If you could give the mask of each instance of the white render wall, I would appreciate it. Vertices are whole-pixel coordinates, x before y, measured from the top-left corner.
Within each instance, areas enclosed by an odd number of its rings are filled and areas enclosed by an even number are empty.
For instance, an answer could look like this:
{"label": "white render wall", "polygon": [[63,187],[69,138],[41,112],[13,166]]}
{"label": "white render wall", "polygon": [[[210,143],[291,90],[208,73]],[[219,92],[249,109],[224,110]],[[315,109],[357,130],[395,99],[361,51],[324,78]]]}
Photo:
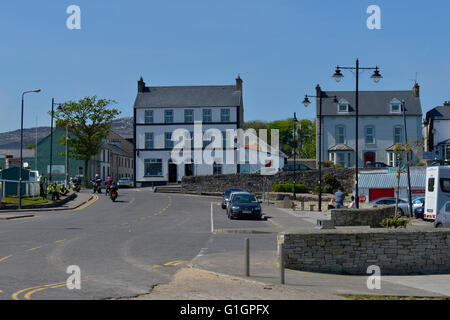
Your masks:
{"label": "white render wall", "polygon": [[[394,144],[394,126],[403,126],[403,117],[401,116],[359,116],[359,127],[358,131],[359,141],[359,165],[364,166],[364,152],[376,152],[376,161],[388,164],[387,151],[385,150]],[[324,116],[322,120],[323,139],[322,144],[322,161],[329,160],[329,148],[336,146],[336,141],[335,134],[337,125],[345,125],[345,139],[344,143],[355,150],[355,116]],[[413,143],[417,141],[422,142],[422,120],[420,116],[406,116],[408,140],[412,139]],[[375,145],[365,145],[365,127],[370,125],[374,127]],[[352,154],[351,164],[354,165],[354,151]]]}
{"label": "white render wall", "polygon": [[434,120],[434,128],[435,130],[434,135],[434,139],[435,149],[437,144],[446,140],[450,139],[450,120]]}
{"label": "white render wall", "polygon": [[155,124],[159,124],[164,125],[165,120],[164,116],[166,110],[173,110],[174,114],[173,119],[174,123],[184,123],[184,109],[190,109],[194,110],[194,121],[203,121],[203,109],[211,109],[212,117],[212,122],[221,122],[221,109],[230,109],[230,122],[237,122],[237,107],[213,107],[201,108],[195,107],[177,108],[173,108],[167,107],[165,108],[142,108],[136,109],[136,123],[144,123],[145,117],[145,110],[153,110],[153,119]]}

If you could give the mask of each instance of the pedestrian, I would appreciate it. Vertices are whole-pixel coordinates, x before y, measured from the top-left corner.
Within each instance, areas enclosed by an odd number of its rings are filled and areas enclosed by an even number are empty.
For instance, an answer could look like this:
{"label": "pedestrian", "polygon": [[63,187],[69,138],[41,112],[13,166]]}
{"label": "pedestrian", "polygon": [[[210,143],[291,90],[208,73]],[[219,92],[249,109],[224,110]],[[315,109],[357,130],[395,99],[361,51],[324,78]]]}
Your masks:
{"label": "pedestrian", "polygon": [[341,186],[335,194],[336,209],[340,209],[341,208],[344,206],[345,192],[344,194],[343,190]]}
{"label": "pedestrian", "polygon": [[38,179],[40,191],[40,198],[41,196],[44,200],[45,199],[45,195],[44,186],[45,179],[43,174],[42,172]]}
{"label": "pedestrian", "polygon": [[53,183],[51,187],[52,199],[52,201],[55,201],[60,199],[59,193],[57,189],[57,184],[55,183]]}
{"label": "pedestrian", "polygon": [[334,209],[336,208],[336,204],[335,199],[333,196],[328,204],[328,210]]}
{"label": "pedestrian", "polygon": [[351,201],[349,205],[348,206],[349,209],[356,209],[356,205],[355,198],[353,195],[351,198]]}

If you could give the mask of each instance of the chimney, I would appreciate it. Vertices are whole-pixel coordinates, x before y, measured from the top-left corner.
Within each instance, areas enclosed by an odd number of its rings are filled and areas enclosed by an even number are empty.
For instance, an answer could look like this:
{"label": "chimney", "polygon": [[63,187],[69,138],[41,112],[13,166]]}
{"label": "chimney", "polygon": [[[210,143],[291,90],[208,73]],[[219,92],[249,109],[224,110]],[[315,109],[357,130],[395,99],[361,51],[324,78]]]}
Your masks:
{"label": "chimney", "polygon": [[443,107],[450,107],[450,101],[445,101],[443,105],[445,106]]}
{"label": "chimney", "polygon": [[236,79],[236,91],[241,91],[242,93],[242,87],[243,81],[240,77],[240,75],[238,75],[238,77]]}
{"label": "chimney", "polygon": [[418,83],[416,82],[413,88],[413,91],[414,97],[419,98],[420,96],[420,87]]}
{"label": "chimney", "polygon": [[321,93],[322,91],[320,86],[319,85],[318,83],[315,89],[316,89],[316,95],[317,97],[321,97]]}
{"label": "chimney", "polygon": [[145,91],[145,81],[144,83],[142,76],[138,82],[138,93],[141,93]]}

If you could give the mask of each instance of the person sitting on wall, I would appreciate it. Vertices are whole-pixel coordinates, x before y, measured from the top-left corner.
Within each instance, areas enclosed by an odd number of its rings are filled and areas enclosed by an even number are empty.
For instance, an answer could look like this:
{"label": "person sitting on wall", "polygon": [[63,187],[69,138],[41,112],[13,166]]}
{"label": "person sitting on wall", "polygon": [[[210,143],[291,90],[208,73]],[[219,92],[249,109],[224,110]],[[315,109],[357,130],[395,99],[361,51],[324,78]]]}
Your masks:
{"label": "person sitting on wall", "polygon": [[355,198],[353,195],[351,198],[351,201],[349,205],[348,206],[349,209],[356,209],[356,205]]}
{"label": "person sitting on wall", "polygon": [[336,204],[335,199],[333,196],[328,204],[328,210],[334,209],[336,208]]}
{"label": "person sitting on wall", "polygon": [[54,182],[51,186],[52,201],[60,200],[60,196],[58,191],[57,188],[57,184],[55,183]]}
{"label": "person sitting on wall", "polygon": [[69,192],[69,191],[63,184],[60,189],[59,194],[62,196],[66,196]]}

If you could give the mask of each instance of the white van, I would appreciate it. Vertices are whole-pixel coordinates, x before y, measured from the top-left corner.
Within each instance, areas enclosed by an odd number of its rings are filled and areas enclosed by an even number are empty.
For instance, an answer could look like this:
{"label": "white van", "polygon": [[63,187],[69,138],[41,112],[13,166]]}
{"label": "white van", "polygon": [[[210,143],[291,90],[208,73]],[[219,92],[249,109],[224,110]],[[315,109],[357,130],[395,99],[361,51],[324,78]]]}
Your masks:
{"label": "white van", "polygon": [[[450,202],[450,166],[439,166],[434,167],[428,167],[426,173],[426,192],[425,199],[424,218],[427,220],[434,220],[441,219],[441,212],[443,217],[445,214],[445,206],[447,202]],[[444,209],[444,212],[441,211]]]}

